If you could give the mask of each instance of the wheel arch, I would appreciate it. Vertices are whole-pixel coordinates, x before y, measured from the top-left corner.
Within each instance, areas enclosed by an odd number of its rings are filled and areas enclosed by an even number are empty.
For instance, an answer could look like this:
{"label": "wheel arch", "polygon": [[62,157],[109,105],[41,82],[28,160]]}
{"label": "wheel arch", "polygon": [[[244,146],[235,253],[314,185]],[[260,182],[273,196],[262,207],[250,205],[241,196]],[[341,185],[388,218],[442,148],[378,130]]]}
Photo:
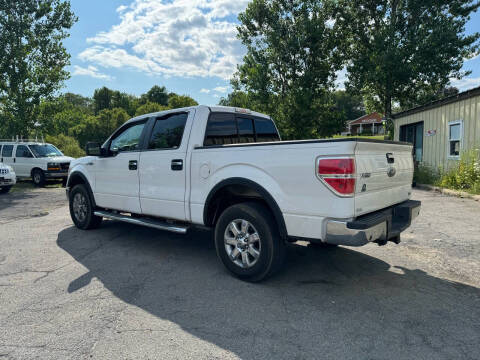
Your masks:
{"label": "wheel arch", "polygon": [[272,213],[277,224],[282,239],[287,239],[288,234],[284,218],[280,208],[273,197],[264,187],[253,181],[245,178],[236,177],[222,180],[212,188],[205,202],[203,214],[203,221],[206,226],[213,226],[216,222],[222,211],[227,207],[241,202],[254,200],[263,202],[269,209]]}
{"label": "wheel arch", "polygon": [[72,189],[75,186],[79,184],[83,184],[87,187],[87,191],[92,201],[93,206],[96,207],[96,204],[94,195],[88,180],[84,174],[78,171],[75,171],[69,175],[68,180],[66,186],[68,189]]}

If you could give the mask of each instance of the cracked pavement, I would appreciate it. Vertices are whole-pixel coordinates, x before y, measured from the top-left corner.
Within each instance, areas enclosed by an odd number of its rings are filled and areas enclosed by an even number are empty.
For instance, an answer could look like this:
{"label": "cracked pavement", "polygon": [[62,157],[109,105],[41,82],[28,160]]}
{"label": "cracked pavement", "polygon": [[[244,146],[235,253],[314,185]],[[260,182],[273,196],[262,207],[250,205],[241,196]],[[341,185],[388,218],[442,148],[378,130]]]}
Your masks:
{"label": "cracked pavement", "polygon": [[[260,284],[249,284],[231,277],[217,259],[211,235],[205,231],[195,230],[183,236],[106,220],[100,229],[86,232],[75,229],[70,219],[63,189],[48,189],[0,196],[0,359],[319,359],[480,359],[480,202],[414,190],[414,198],[423,202],[421,215],[403,235],[401,244],[380,247],[373,244],[360,248],[315,249],[302,242],[289,246],[285,270],[273,278]],[[41,209],[43,216],[38,216],[32,209]]]}

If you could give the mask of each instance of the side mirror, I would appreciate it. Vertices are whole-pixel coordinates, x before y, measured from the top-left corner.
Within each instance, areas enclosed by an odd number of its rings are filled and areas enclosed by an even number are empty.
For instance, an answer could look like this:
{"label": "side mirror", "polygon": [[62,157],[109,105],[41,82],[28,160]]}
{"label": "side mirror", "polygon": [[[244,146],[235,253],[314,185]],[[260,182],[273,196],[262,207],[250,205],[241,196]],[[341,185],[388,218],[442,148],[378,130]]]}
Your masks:
{"label": "side mirror", "polygon": [[96,142],[88,142],[86,145],[86,152],[87,156],[101,156],[103,155],[102,152],[101,144]]}

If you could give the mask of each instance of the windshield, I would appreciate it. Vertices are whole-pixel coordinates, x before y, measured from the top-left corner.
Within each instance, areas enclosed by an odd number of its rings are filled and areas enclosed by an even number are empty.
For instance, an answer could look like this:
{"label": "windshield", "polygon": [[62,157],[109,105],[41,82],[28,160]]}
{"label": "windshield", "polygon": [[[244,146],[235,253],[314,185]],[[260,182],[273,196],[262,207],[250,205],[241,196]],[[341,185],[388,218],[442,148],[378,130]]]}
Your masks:
{"label": "windshield", "polygon": [[30,145],[29,147],[36,157],[48,157],[59,156],[63,156],[63,155],[57,148],[52,145],[48,144],[44,144],[46,145]]}

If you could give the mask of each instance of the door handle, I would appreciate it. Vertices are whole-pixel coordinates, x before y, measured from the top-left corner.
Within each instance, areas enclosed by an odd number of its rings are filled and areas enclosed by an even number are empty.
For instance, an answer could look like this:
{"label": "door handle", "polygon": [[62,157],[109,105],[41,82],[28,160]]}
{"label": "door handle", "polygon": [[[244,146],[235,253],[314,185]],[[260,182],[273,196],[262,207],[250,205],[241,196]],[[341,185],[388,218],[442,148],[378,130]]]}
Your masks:
{"label": "door handle", "polygon": [[138,166],[138,164],[137,160],[130,160],[129,163],[129,170],[137,170]]}
{"label": "door handle", "polygon": [[394,161],[393,153],[386,153],[387,163],[391,164],[395,162]]}
{"label": "door handle", "polygon": [[184,170],[183,169],[183,160],[181,159],[173,159],[171,163],[171,170],[176,171]]}

